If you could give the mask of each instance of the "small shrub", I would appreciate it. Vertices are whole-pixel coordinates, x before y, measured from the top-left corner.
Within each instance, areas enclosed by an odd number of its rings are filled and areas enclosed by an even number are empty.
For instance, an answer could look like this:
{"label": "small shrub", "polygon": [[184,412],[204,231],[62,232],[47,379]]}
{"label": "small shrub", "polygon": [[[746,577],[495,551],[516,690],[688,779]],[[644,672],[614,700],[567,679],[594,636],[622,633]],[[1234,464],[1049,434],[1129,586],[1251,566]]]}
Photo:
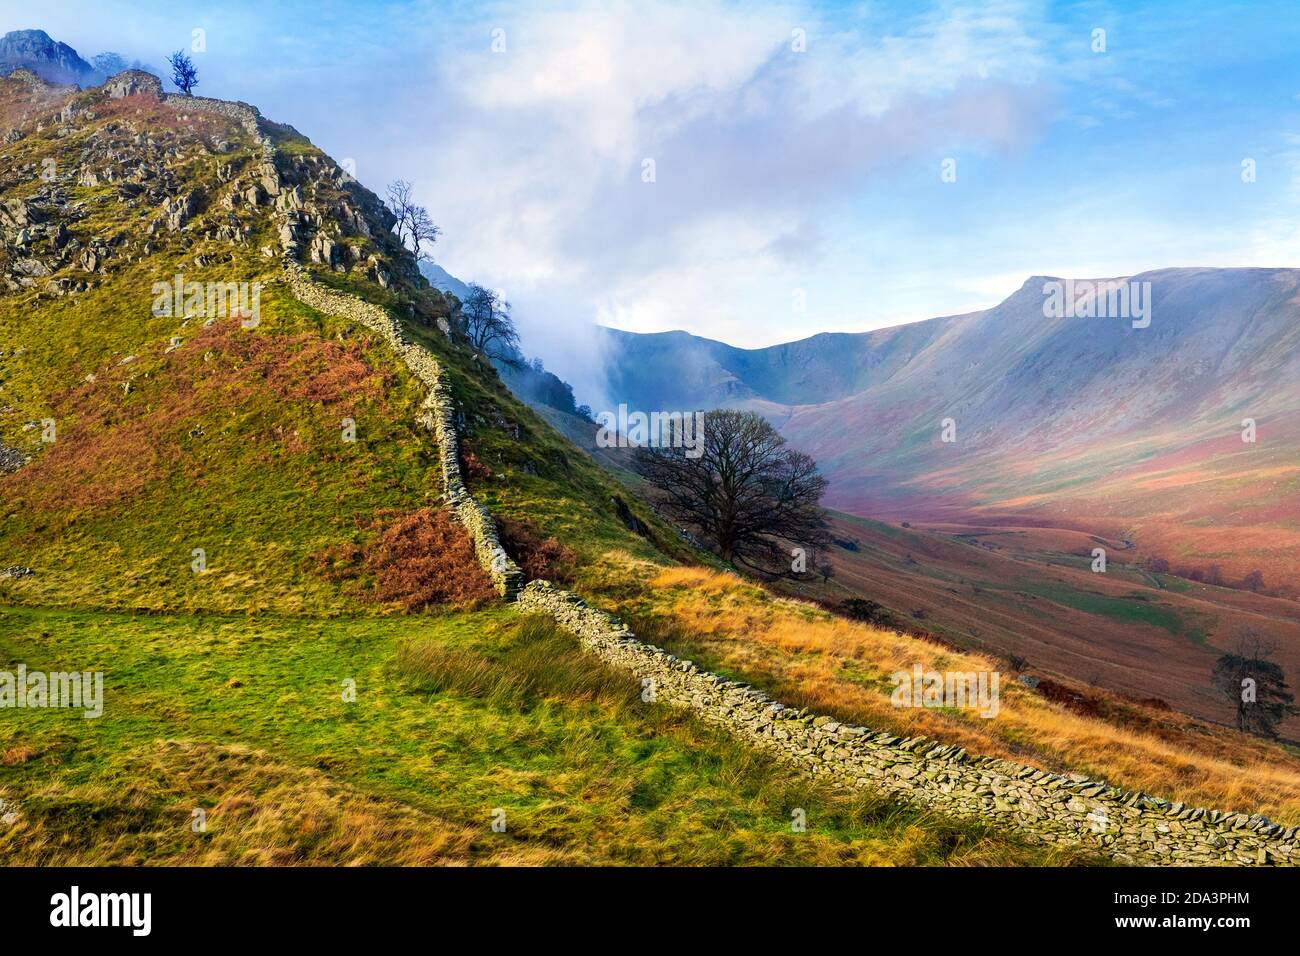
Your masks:
{"label": "small shrub", "polygon": [[1102,712],[1102,703],[1100,698],[1079,692],[1062,684],[1047,678],[1040,678],[1035,689],[1042,696],[1049,700],[1062,705],[1079,714],[1093,717],[1100,716]]}
{"label": "small shrub", "polygon": [[334,580],[371,576],[370,598],[378,602],[396,602],[409,612],[440,603],[473,607],[496,597],[491,581],[478,563],[472,543],[464,530],[447,511],[425,508],[411,513],[399,515],[378,527],[374,538],[366,548],[350,545],[317,554],[317,564],[324,574]]}
{"label": "small shrub", "polygon": [[854,597],[841,602],[840,609],[844,615],[852,619],[866,622],[879,627],[889,629],[897,629],[898,623],[892,614],[877,601]]}
{"label": "small shrub", "polygon": [[463,473],[466,481],[473,482],[481,482],[492,478],[493,473],[490,467],[462,444],[461,451],[461,461]]}
{"label": "small shrub", "polygon": [[501,542],[529,579],[545,579],[557,583],[568,584],[573,582],[576,570],[577,558],[573,551],[553,537],[542,538],[530,525],[523,521],[504,518],[498,518],[498,526]]}

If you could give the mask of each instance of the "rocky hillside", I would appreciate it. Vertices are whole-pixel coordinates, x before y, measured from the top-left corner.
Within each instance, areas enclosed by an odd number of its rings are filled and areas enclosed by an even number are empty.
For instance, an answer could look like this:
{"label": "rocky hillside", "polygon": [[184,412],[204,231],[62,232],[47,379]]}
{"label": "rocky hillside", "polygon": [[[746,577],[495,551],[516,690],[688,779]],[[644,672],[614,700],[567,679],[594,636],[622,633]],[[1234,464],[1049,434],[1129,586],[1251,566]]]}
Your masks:
{"label": "rocky hillside", "polygon": [[[835,718],[905,742],[943,741],[936,761],[966,751],[1021,764],[1032,789],[1061,789],[1066,770],[1188,803],[1169,812],[1211,805],[1293,821],[1300,809],[1300,764],[1280,749],[1125,703],[1087,717],[1010,680],[995,724],[966,709],[900,709],[892,705],[887,675],[912,666],[990,672],[997,662],[838,617],[724,574],[510,393],[488,361],[457,336],[453,302],[424,283],[377,199],[298,133],[243,104],[162,95],[155,77],[126,72],[102,87],[70,92],[22,71],[1,79],[3,250],[0,254],[0,433],[7,473],[0,477],[0,660],[6,666],[103,673],[106,692],[99,718],[47,707],[0,721],[0,854],[22,863],[1056,863],[1091,859],[1089,850],[1001,830],[984,818],[918,812],[853,777],[853,791],[790,771],[709,718],[659,707],[635,678],[592,657],[544,604],[504,605],[466,527],[490,515],[525,578],[549,578],[626,619],[641,638],[700,662],[667,664],[721,689],[724,675],[744,675],[824,736]],[[1239,861],[1240,837],[1214,834],[1220,858]],[[1214,815],[1215,829],[1266,825],[1257,817]],[[790,828],[791,808],[814,808],[803,831]],[[762,694],[725,685],[752,703]]]}
{"label": "rocky hillside", "polygon": [[[22,71],[0,79],[4,223],[0,270],[0,430],[6,472],[0,479],[0,663],[105,674],[103,716],[40,708],[0,722],[0,851],[10,862],[34,864],[698,863],[1051,862],[1078,858],[1074,851],[1030,845],[977,822],[951,822],[806,781],[693,718],[647,704],[636,683],[601,666],[551,623],[500,604],[463,531],[443,505],[444,455],[450,454],[474,496],[494,513],[507,548],[531,577],[548,576],[607,601],[645,587],[635,567],[669,567],[690,554],[675,534],[510,394],[489,364],[455,337],[450,301],[418,279],[414,261],[389,235],[382,205],[297,133],[240,104],[162,96],[153,77],[127,73],[101,88],[69,92]],[[426,428],[429,389],[410,370],[406,354],[435,361],[457,448]],[[399,328],[403,349],[359,319],[377,312]],[[790,832],[789,806],[819,807],[806,832]]]}
{"label": "rocky hillside", "polygon": [[[438,458],[413,423],[421,389],[375,339],[342,318],[318,313],[288,294],[282,279],[286,262],[307,267],[328,286],[359,293],[405,317],[417,339],[444,355],[461,394],[476,396],[464,428],[474,476],[505,502],[522,491],[502,479],[516,473],[539,494],[595,503],[575,521],[598,536],[628,534],[612,501],[619,493],[593,464],[558,451],[564,442],[510,396],[494,372],[444,333],[454,303],[429,286],[389,231],[391,216],[381,202],[290,127],[266,121],[252,107],[199,98],[163,98],[156,76],[123,72],[103,87],[68,94],[22,71],[0,80],[0,118],[6,162],[0,180],[0,430],[6,510],[0,532],[0,563],[35,572],[0,582],[0,592],[30,600],[152,607],[354,607],[365,589],[354,580],[337,580],[332,552],[381,534],[429,503],[428,477]],[[217,575],[197,575],[190,568],[197,548]],[[633,535],[628,547],[650,546]]]}

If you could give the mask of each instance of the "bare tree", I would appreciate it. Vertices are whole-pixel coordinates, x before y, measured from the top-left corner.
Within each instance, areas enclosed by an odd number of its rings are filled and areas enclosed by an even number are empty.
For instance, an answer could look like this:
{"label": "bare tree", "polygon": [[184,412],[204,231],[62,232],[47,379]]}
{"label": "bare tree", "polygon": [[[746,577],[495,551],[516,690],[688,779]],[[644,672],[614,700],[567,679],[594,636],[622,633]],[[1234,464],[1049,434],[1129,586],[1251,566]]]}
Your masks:
{"label": "bare tree", "polygon": [[697,448],[660,446],[639,448],[632,459],[635,470],[660,491],[660,508],[666,515],[688,528],[729,563],[741,564],[766,575],[790,575],[790,545],[810,551],[828,544],[825,516],[819,504],[827,484],[810,456],[788,447],[784,438],[762,417],[749,411],[717,410],[703,415],[703,437]]}
{"label": "bare tree", "polygon": [[398,178],[387,186],[387,204],[396,219],[392,228],[401,244],[406,244],[406,233],[410,207],[413,203],[412,194],[412,185],[407,181]]}
{"label": "bare tree", "polygon": [[510,359],[516,354],[519,341],[519,336],[510,315],[510,304],[496,292],[475,284],[470,284],[465,299],[461,304],[461,315],[466,336],[474,347],[492,357],[500,359]]}
{"label": "bare tree", "polygon": [[426,208],[415,203],[412,184],[399,178],[387,187],[387,203],[395,218],[393,229],[400,243],[410,249],[417,259],[430,259],[432,247],[442,232],[433,222]]}
{"label": "bare tree", "polygon": [[198,85],[197,69],[189,56],[182,50],[178,50],[167,58],[172,70],[172,82],[187,96],[192,96],[192,89]]}
{"label": "bare tree", "polygon": [[440,228],[433,223],[425,207],[419,206],[413,206],[411,212],[411,217],[408,223],[412,250],[418,260],[431,260],[431,249],[441,232]]}
{"label": "bare tree", "polygon": [[1232,651],[1220,657],[1213,672],[1214,685],[1235,705],[1237,727],[1240,731],[1274,739],[1278,738],[1277,725],[1287,717],[1300,714],[1300,708],[1294,707],[1294,695],[1289,692],[1283,668],[1271,659],[1276,647],[1259,630],[1249,625],[1243,625],[1235,632]]}

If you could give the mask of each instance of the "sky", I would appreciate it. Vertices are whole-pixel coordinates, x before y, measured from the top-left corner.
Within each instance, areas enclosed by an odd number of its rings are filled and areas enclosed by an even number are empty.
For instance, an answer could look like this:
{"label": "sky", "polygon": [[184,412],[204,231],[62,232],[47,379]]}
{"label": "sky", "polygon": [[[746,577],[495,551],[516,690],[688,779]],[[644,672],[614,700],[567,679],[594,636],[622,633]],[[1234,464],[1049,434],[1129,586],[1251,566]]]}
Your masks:
{"label": "sky", "polygon": [[378,193],[394,178],[408,179],[443,231],[433,257],[454,276],[501,290],[513,304],[527,350],[564,375],[592,322],[637,331],[681,330],[754,348],[826,331],[859,331],[994,306],[1032,275],[1121,276],[1168,266],[1300,266],[1300,21],[1293,2],[1053,3],[994,0],[983,3],[637,2],[507,3],[225,2],[206,4],[64,0],[43,6],[0,0],[0,31],[39,27],[87,57],[108,50],[156,64],[201,33],[198,94],[251,101],[269,118],[294,125]]}

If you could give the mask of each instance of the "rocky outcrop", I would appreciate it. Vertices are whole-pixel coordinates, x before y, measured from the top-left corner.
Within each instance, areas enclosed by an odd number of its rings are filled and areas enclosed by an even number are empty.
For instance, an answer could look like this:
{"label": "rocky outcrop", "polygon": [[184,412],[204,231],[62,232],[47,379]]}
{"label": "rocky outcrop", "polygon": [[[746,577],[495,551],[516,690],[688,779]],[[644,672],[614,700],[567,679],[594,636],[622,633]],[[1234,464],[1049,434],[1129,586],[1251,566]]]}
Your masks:
{"label": "rocky outcrop", "polygon": [[0,440],[0,475],[15,471],[22,467],[28,460],[28,456],[16,448],[10,447]]}
{"label": "rocky outcrop", "polygon": [[107,95],[113,99],[142,94],[151,93],[161,101],[165,96],[160,77],[140,70],[127,70],[110,78],[104,86]]}
{"label": "rocky outcrop", "polygon": [[[263,119],[250,103],[165,93],[157,75],[135,68],[118,72],[97,89],[67,94],[26,71],[15,71],[14,78],[45,90],[52,112],[22,121],[38,130],[46,123],[57,124],[59,137],[71,137],[66,159],[55,166],[37,168],[33,163],[0,171],[0,178],[44,183],[20,213],[57,218],[47,229],[5,221],[9,211],[0,212],[0,291],[40,290],[55,296],[82,291],[88,283],[74,276],[51,277],[70,265],[85,275],[103,273],[106,254],[98,249],[87,255],[73,243],[65,249],[68,227],[92,214],[94,205],[110,201],[157,210],[145,227],[146,240],[128,239],[108,257],[127,262],[169,246],[184,249],[204,239],[244,243],[262,226],[258,219],[271,212],[273,241],[261,247],[266,257],[321,264],[339,272],[359,272],[386,289],[402,278],[413,282],[419,275],[390,234],[393,217],[383,202],[332,160],[311,150],[279,150],[276,143],[300,137],[292,128]],[[129,111],[95,126],[101,105],[129,97],[151,98],[166,106],[192,135],[138,128]],[[196,189],[191,181],[193,159],[204,154],[219,156],[215,179]],[[2,133],[6,145],[21,141],[28,129],[16,127]],[[67,186],[101,191],[89,197],[59,194]],[[196,122],[205,118],[221,118],[227,123]]]}
{"label": "rocky outcrop", "polygon": [[54,40],[42,30],[16,30],[0,36],[0,75],[19,69],[29,70],[48,82],[61,85],[93,83],[100,78],[98,72],[68,45]]}
{"label": "rocky outcrop", "polygon": [[199,194],[192,190],[177,196],[166,202],[163,208],[163,215],[169,229],[176,231],[180,230],[189,220],[197,210],[199,205]]}
{"label": "rocky outcrop", "polygon": [[882,792],[953,817],[982,819],[1040,842],[1086,847],[1130,863],[1170,865],[1294,865],[1300,862],[1300,827],[1284,828],[1262,817],[1190,807],[1134,791],[1122,790],[1077,774],[1060,775],[995,758],[971,755],[962,748],[921,737],[907,739],[788,708],[756,690],[702,670],[661,649],[639,641],[623,623],[544,581],[533,581],[519,593],[519,608],[546,614],[575,635],[583,647],[608,664],[640,679],[644,698],[681,707],[789,765],[837,787]]}
{"label": "rocky outcrop", "polygon": [[24,84],[31,87],[40,88],[49,85],[46,81],[25,67],[19,67],[6,74],[7,78]]}

